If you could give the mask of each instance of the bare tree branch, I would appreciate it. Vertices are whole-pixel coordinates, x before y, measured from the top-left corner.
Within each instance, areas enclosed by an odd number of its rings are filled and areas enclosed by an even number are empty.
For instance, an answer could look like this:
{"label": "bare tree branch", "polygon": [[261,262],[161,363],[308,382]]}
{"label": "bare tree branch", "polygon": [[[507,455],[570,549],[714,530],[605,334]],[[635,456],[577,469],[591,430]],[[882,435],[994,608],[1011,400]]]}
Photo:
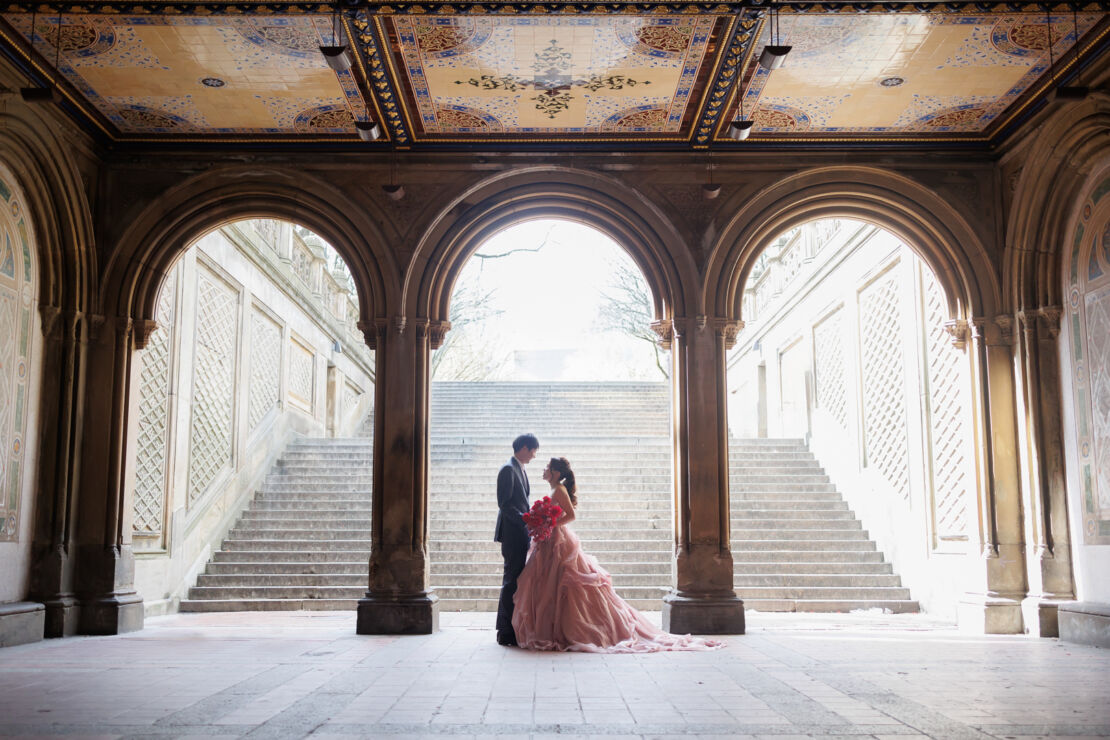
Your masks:
{"label": "bare tree branch", "polygon": [[664,378],[670,378],[669,373],[663,361],[663,351],[658,342],[658,337],[650,327],[654,317],[651,295],[646,282],[636,267],[627,260],[623,259],[610,263],[610,284],[602,295],[602,303],[599,313],[600,323],[604,328],[617,331],[635,339],[651,343],[656,366]]}

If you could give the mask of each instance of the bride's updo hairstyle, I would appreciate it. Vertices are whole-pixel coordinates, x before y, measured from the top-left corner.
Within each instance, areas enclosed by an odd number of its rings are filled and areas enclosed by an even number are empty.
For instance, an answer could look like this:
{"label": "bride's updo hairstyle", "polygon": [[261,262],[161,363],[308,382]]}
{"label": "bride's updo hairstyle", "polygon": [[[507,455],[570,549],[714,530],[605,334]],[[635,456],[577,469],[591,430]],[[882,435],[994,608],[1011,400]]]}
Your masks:
{"label": "bride's updo hairstyle", "polygon": [[559,458],[551,458],[549,462],[550,469],[558,473],[560,482],[565,486],[569,495],[573,505],[577,506],[575,477],[569,462],[566,458],[561,457]]}

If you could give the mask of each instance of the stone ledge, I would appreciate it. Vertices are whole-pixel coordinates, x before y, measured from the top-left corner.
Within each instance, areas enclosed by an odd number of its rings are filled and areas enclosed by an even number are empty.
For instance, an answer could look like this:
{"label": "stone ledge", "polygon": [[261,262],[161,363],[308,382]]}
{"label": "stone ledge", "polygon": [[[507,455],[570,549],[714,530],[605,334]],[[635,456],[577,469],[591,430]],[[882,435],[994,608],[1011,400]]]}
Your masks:
{"label": "stone ledge", "polygon": [[34,642],[42,640],[44,636],[45,618],[45,605],[37,602],[10,602],[0,604],[0,647],[6,647]]}
{"label": "stone ledge", "polygon": [[1062,641],[1105,648],[1110,648],[1110,604],[1091,602],[1067,602],[1059,604],[1058,611],[1059,636]]}

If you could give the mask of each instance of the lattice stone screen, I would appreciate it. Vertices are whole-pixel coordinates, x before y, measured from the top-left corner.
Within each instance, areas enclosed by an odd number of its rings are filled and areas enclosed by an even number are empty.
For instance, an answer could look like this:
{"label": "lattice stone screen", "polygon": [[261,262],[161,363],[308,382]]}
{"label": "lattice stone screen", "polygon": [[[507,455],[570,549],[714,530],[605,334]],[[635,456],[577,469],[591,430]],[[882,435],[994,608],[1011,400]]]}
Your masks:
{"label": "lattice stone screen", "polygon": [[813,335],[815,362],[815,380],[817,405],[827,411],[844,429],[848,428],[844,357],[843,316],[843,308],[838,308],[813,328]]}
{"label": "lattice stone screen", "polygon": [[966,538],[968,491],[972,481],[970,429],[967,420],[969,393],[966,362],[963,352],[952,345],[950,336],[943,327],[948,317],[943,289],[929,268],[922,266],[922,290],[924,309],[929,411],[935,536],[943,540]]}
{"label": "lattice stone screen", "polygon": [[897,494],[907,501],[910,495],[906,399],[904,388],[905,367],[902,358],[903,313],[897,264],[859,292],[865,452],[867,465],[881,472]]}
{"label": "lattice stone screen", "polygon": [[181,268],[176,267],[168,277],[159,297],[158,312],[158,327],[151,335],[142,356],[136,462],[136,476],[133,503],[133,530],[138,537],[157,537],[163,533],[165,524],[166,469],[168,456],[172,355],[178,275]]}
{"label": "lattice stone screen", "polygon": [[281,327],[256,306],[251,315],[250,387],[248,419],[248,430],[253,431],[270,410],[276,405],[280,398],[281,350],[282,346]]}
{"label": "lattice stone screen", "polygon": [[209,485],[232,460],[233,421],[238,314],[238,293],[208,269],[198,264],[196,312],[196,341],[190,451],[188,498],[190,505],[204,494]]}
{"label": "lattice stone screen", "polygon": [[292,404],[311,413],[313,408],[315,372],[314,374],[315,359],[313,351],[295,339],[291,339],[289,369],[289,397]]}

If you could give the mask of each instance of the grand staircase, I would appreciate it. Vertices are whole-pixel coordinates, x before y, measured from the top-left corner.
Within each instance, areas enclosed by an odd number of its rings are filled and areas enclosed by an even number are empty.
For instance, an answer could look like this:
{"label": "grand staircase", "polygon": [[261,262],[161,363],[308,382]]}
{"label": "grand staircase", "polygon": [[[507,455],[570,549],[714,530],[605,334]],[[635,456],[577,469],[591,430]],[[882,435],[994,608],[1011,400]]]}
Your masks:
{"label": "grand staircase", "polygon": [[181,601],[181,611],[330,610],[353,609],[367,589],[371,526],[371,440],[367,438],[344,439],[301,439],[287,448],[253,500],[189,592],[189,599]]}
{"label": "grand staircase", "polygon": [[[496,511],[495,479],[498,469],[511,456],[511,441],[518,433],[533,432],[542,443],[536,459],[528,468],[533,500],[549,490],[539,476],[548,458],[563,455],[572,461],[579,484],[578,520],[572,525],[586,547],[612,575],[618,592],[638,608],[658,610],[670,580],[672,554],[670,388],[660,383],[433,383],[431,403],[430,532],[431,581],[443,610],[488,611],[496,609],[502,566],[499,545],[491,541]],[[304,439],[290,446],[181,606],[183,611],[290,609],[353,609],[366,590],[370,541],[370,439]],[[877,607],[902,612],[919,608],[800,440],[736,439],[730,441],[732,547],[736,588],[748,609],[767,611],[844,611]]]}
{"label": "grand staircase", "polygon": [[747,609],[763,611],[841,612],[879,607],[894,612],[915,612],[920,609],[883,557],[801,439],[732,439],[730,447],[731,546],[734,562],[734,584]]}

